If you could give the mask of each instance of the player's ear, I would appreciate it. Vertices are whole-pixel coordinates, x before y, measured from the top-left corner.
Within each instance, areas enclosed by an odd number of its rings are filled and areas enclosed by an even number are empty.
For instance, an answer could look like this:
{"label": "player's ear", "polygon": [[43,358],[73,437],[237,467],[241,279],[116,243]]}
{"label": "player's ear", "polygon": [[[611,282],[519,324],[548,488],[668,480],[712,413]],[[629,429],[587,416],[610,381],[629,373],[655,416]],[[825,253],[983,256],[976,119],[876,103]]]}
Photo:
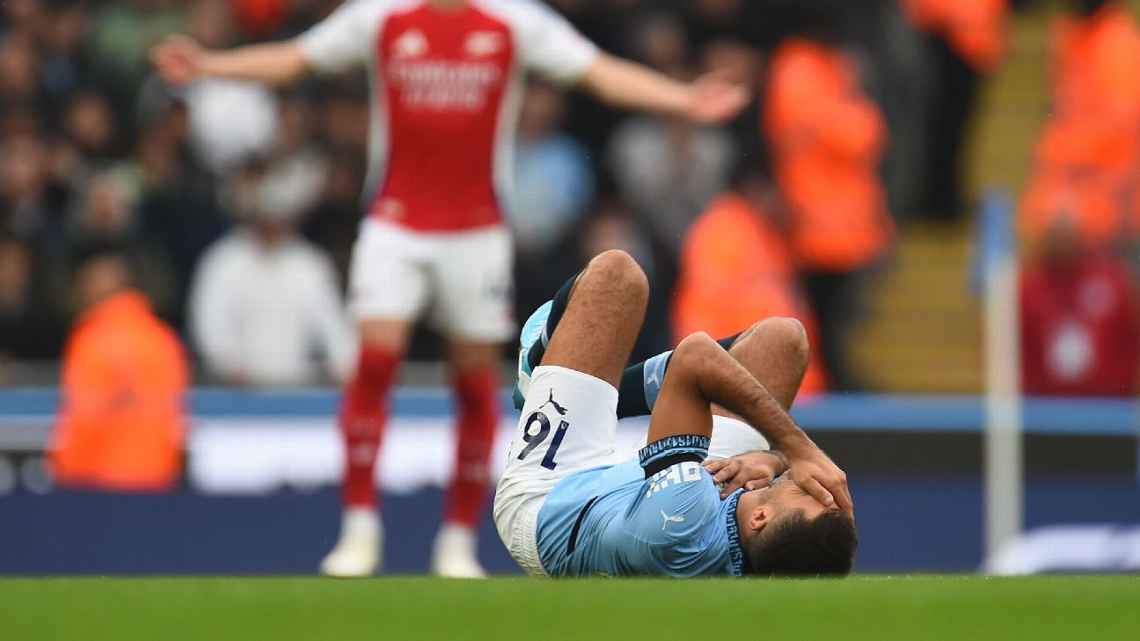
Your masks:
{"label": "player's ear", "polygon": [[765,504],[761,504],[754,508],[749,515],[747,521],[747,525],[750,531],[754,534],[759,534],[771,521],[773,515],[771,507]]}

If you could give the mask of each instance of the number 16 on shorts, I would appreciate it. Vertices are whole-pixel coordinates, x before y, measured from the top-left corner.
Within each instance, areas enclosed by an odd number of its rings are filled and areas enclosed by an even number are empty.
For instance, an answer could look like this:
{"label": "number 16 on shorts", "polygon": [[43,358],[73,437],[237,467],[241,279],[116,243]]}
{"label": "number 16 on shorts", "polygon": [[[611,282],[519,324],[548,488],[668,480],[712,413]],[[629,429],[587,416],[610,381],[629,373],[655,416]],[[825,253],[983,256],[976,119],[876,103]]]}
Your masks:
{"label": "number 16 on shorts", "polygon": [[[549,417],[541,411],[535,411],[529,416],[524,424],[522,438],[526,445],[517,456],[518,460],[522,461],[529,455],[550,436],[551,424]],[[564,420],[560,420],[558,427],[554,430],[554,434],[546,453],[541,462],[542,467],[553,471],[557,464],[554,459],[569,427],[569,423]]]}

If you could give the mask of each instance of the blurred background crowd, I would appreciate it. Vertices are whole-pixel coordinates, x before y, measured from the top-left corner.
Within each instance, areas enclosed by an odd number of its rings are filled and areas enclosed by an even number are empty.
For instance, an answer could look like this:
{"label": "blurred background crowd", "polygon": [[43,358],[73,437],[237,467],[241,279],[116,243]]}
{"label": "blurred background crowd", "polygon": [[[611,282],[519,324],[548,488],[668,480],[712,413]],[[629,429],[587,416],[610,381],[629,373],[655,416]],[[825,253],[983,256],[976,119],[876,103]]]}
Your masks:
{"label": "blurred background crowd", "polygon": [[[621,247],[640,259],[655,289],[636,357],[666,349],[678,336],[699,329],[726,336],[759,317],[783,313],[804,319],[818,348],[808,390],[907,387],[876,376],[858,357],[869,333],[856,331],[882,281],[899,288],[897,272],[918,263],[916,293],[879,312],[878,367],[893,370],[892,346],[904,341],[889,317],[903,318],[922,343],[954,346],[955,317],[938,306],[941,280],[922,276],[948,246],[967,246],[978,189],[969,179],[968,145],[987,81],[1007,63],[1014,12],[1039,10],[1035,3],[1000,0],[551,0],[550,4],[602,47],[685,79],[714,69],[750,87],[757,98],[741,117],[724,128],[704,128],[664,118],[615,112],[587,98],[535,82],[526,94],[517,146],[515,192],[503,196],[517,241],[516,304],[522,319],[598,251]],[[368,135],[368,86],[363,74],[310,80],[283,91],[231,81],[201,80],[181,90],[164,85],[148,62],[148,48],[165,35],[184,31],[211,48],[299,34],[338,4],[337,0],[7,0],[0,8],[0,385],[50,382],[56,369],[24,365],[59,359],[74,321],[101,290],[133,282],[194,355],[198,382],[249,385],[300,385],[339,380],[354,350],[341,295],[358,223]],[[1028,169],[1017,207],[1025,258],[1021,306],[1026,390],[1046,394],[1125,395],[1135,393],[1140,355],[1135,242],[1140,215],[1140,26],[1126,3],[1084,0],[1050,3],[1047,45],[1048,96],[1037,107],[1048,112],[1034,147],[1011,151]],[[925,371],[939,369],[929,347],[916,347],[905,356]],[[428,334],[417,341],[412,358],[438,357],[437,343]],[[942,371],[942,384],[914,385],[945,392],[971,388]],[[233,344],[241,336],[256,336],[263,350]],[[922,316],[906,315],[927,300]]]}

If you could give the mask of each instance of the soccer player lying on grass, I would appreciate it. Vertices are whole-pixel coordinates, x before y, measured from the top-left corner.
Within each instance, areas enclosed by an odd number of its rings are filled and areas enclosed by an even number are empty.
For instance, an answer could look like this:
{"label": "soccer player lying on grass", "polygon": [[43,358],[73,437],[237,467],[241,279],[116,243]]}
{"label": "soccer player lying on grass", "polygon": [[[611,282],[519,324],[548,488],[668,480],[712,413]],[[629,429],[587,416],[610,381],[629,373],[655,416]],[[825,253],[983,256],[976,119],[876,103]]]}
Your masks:
{"label": "soccer player lying on grass", "polygon": [[[621,575],[701,576],[706,575],[841,575],[849,573],[856,543],[852,503],[844,474],[787,415],[806,366],[807,339],[797,322],[780,318],[760,323],[735,340],[728,351],[704,333],[688,336],[674,351],[629,369],[623,386],[623,371],[642,322],[648,294],[646,276],[626,253],[611,250],[596,257],[578,278],[562,288],[551,305],[524,326],[519,383],[526,401],[495,498],[494,515],[498,531],[512,557],[530,574],[557,576]],[[715,411],[733,413],[764,435],[778,455],[754,452],[723,461],[706,462]],[[615,442],[620,388],[634,399],[623,402],[626,410],[642,396],[651,415],[648,442],[636,460],[623,461]],[[711,469],[734,486],[723,498]]]}

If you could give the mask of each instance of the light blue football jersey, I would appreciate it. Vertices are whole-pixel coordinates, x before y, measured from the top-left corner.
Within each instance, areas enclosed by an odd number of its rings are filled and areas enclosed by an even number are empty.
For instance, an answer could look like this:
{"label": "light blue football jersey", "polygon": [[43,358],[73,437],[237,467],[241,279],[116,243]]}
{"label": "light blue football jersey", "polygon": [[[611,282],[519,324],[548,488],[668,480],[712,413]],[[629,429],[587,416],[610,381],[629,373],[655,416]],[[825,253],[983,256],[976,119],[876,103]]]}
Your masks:
{"label": "light blue football jersey", "polygon": [[680,577],[719,575],[741,576],[745,563],[737,529],[736,510],[741,490],[722,501],[712,476],[700,464],[707,454],[709,439],[698,435],[668,437],[643,448],[637,460],[576,473],[560,481],[548,495],[538,515],[537,542],[541,563],[550,576],[631,575],[662,575]]}

